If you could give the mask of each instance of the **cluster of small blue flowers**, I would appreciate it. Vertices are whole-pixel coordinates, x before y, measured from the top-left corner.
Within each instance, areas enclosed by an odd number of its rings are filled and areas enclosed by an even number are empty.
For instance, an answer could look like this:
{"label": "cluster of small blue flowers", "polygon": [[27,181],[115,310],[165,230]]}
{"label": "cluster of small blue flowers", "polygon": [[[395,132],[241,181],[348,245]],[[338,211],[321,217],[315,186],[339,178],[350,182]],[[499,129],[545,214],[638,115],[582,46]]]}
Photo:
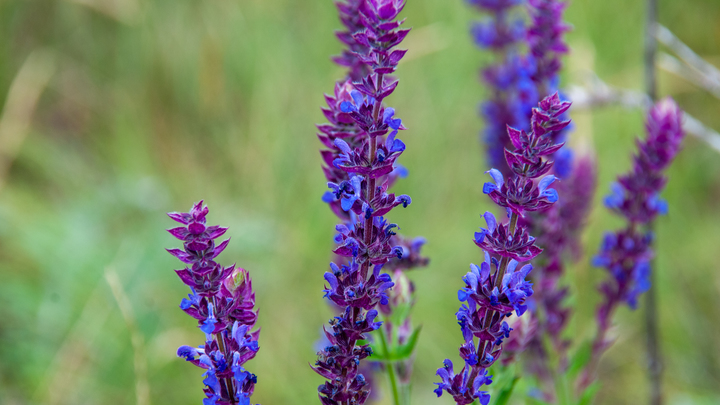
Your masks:
{"label": "cluster of small blue flowers", "polygon": [[342,309],[342,314],[329,321],[332,331],[324,330],[329,344],[318,353],[318,359],[313,369],[328,380],[317,389],[323,404],[363,404],[368,397],[370,388],[366,379],[358,370],[361,361],[373,353],[369,345],[358,345],[357,340],[367,340],[367,333],[378,329],[382,323],[374,321],[379,313],[375,306],[389,304],[387,292],[394,284],[390,276],[379,271],[392,258],[402,259],[406,250],[397,245],[396,225],[387,222],[382,216],[398,205],[408,206],[412,200],[406,195],[396,196],[386,190],[403,171],[395,162],[405,149],[404,143],[395,137],[404,128],[400,119],[394,117],[394,109],[383,106],[383,100],[396,89],[398,82],[390,77],[407,51],[393,49],[408,35],[409,29],[400,29],[401,21],[394,21],[405,5],[404,0],[351,0],[338,5],[342,21],[349,31],[340,33],[339,38],[350,48],[334,61],[350,68],[349,78],[336,84],[334,96],[325,96],[329,107],[322,110],[329,122],[318,126],[320,140],[328,149],[321,152],[326,165],[324,169],[330,191],[323,198],[344,223],[337,225],[336,247],[333,251],[341,260],[330,265],[331,271],[325,273],[325,297]]}
{"label": "cluster of small blue flowers", "polygon": [[182,241],[184,249],[167,249],[171,254],[186,264],[187,268],[176,271],[181,280],[191,288],[191,294],[181,302],[180,308],[198,321],[198,326],[206,335],[205,343],[199,347],[181,346],[176,355],[207,371],[203,374],[206,394],[203,405],[249,405],[257,378],[242,366],[255,356],[258,350],[259,330],[252,331],[257,319],[255,307],[255,297],[248,271],[234,266],[224,267],[213,260],[227,247],[229,239],[217,245],[214,240],[223,235],[228,229],[217,226],[206,226],[207,207],[200,201],[192,207],[189,213],[169,213],[169,217],[185,226],[168,230],[172,235]]}
{"label": "cluster of small blue flowers", "polygon": [[528,114],[538,100],[538,93],[531,77],[535,72],[534,60],[521,55],[518,46],[525,39],[526,31],[521,17],[512,17],[515,6],[522,4],[524,0],[469,0],[469,3],[488,15],[484,20],[474,24],[471,30],[471,34],[475,42],[479,47],[493,51],[497,56],[495,63],[482,69],[482,78],[490,89],[490,96],[481,106],[481,112],[486,125],[482,136],[491,165],[507,176],[510,172],[504,160],[504,149],[511,145],[506,134],[506,126],[526,129]]}
{"label": "cluster of small blue flowers", "polygon": [[[658,196],[668,180],[664,173],[678,152],[684,135],[682,128],[682,112],[671,98],[665,98],[654,105],[648,113],[646,124],[647,139],[635,141],[639,152],[633,157],[633,168],[629,173],[619,176],[618,181],[611,186],[612,193],[605,198],[605,205],[614,212],[624,217],[627,221],[627,225],[624,229],[606,234],[598,253],[592,261],[595,266],[607,269],[611,277],[600,286],[600,290],[604,297],[597,313],[598,331],[593,347],[594,361],[598,358],[610,343],[606,337],[614,311],[622,302],[627,303],[630,308],[636,308],[638,296],[650,288],[651,260],[654,254],[652,250],[652,224],[658,215],[667,213],[667,203]],[[595,366],[592,361],[582,381],[582,386],[587,386],[592,380],[591,374]]]}
{"label": "cluster of small blue flowers", "polygon": [[525,279],[533,267],[528,264],[518,269],[519,263],[531,260],[543,251],[535,243],[535,239],[529,235],[528,229],[518,223],[518,219],[527,213],[557,201],[557,192],[548,186],[556,179],[553,175],[542,176],[551,170],[553,163],[543,158],[558,150],[563,145],[552,143],[555,132],[563,130],[570,122],[559,118],[570,108],[570,102],[562,102],[555,93],[539,102],[539,108],[533,109],[530,132],[508,128],[508,134],[515,149],[504,152],[508,165],[514,176],[506,181],[500,171],[494,168],[488,171],[494,181],[484,185],[483,192],[489,195],[496,204],[507,209],[509,220],[507,224],[499,223],[490,212],[483,214],[488,227],[475,234],[475,244],[484,250],[485,260],[480,266],[471,265],[471,271],[462,279],[467,286],[458,292],[458,299],[464,303],[456,315],[466,342],[460,347],[460,355],[465,363],[461,372],[455,376],[451,360],[445,360],[445,366],[437,371],[442,380],[435,391],[439,397],[446,390],[458,405],[470,404],[477,398],[482,405],[488,405],[490,398],[489,392],[481,390],[483,385],[489,385],[492,381],[486,370],[501,356],[503,340],[509,337],[511,329],[504,320],[514,312],[520,317],[527,309],[526,300],[533,294],[532,285]]}

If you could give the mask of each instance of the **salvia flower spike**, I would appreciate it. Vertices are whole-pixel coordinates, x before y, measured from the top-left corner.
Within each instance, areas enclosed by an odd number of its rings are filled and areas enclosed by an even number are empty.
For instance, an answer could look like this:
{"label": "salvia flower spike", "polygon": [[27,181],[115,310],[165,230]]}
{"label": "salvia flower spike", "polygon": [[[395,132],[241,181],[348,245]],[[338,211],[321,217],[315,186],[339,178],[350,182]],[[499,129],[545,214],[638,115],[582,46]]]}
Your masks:
{"label": "salvia flower spike", "polygon": [[636,141],[637,153],[633,158],[633,166],[631,171],[618,177],[618,182],[611,184],[611,194],[605,198],[605,205],[612,211],[625,218],[627,223],[625,228],[605,235],[599,251],[593,260],[593,266],[606,268],[610,276],[599,288],[604,298],[597,312],[598,331],[593,344],[593,357],[580,381],[580,388],[586,387],[592,382],[595,365],[599,357],[611,343],[606,336],[611,325],[612,315],[619,305],[624,303],[634,310],[637,306],[638,297],[650,287],[651,260],[654,255],[652,248],[653,239],[652,224],[658,215],[666,214],[668,210],[667,204],[659,195],[664,188],[668,180],[664,172],[678,153],[684,134],[682,127],[682,112],[670,97],[656,103],[649,111],[646,120],[646,139]]}
{"label": "salvia flower spike", "polygon": [[529,49],[529,57],[535,63],[530,77],[536,85],[540,95],[557,87],[557,76],[562,66],[560,59],[561,55],[568,53],[569,49],[564,40],[564,34],[571,29],[563,20],[563,14],[568,3],[556,0],[528,0],[528,6],[531,22],[526,33],[526,39]]}
{"label": "salvia flower spike", "polygon": [[181,280],[191,289],[191,293],[181,301],[180,308],[197,321],[198,326],[205,334],[205,342],[198,347],[182,346],[177,350],[177,355],[205,370],[203,382],[205,397],[203,405],[248,405],[257,380],[256,376],[245,369],[244,364],[255,356],[258,350],[259,329],[253,331],[257,318],[255,307],[255,296],[248,271],[234,266],[224,267],[215,261],[217,257],[227,246],[229,239],[218,244],[214,241],[226,232],[227,228],[206,225],[207,206],[201,200],[187,213],[169,213],[170,218],[183,225],[169,230],[172,235],[183,242],[183,249],[167,249],[170,253],[186,265],[184,269],[176,271]]}
{"label": "salvia flower spike", "polygon": [[485,123],[485,128],[481,135],[490,164],[506,176],[510,173],[504,158],[504,149],[511,146],[507,133],[507,126],[523,129],[527,129],[527,119],[529,112],[538,100],[538,94],[532,77],[535,72],[535,65],[532,59],[520,54],[519,48],[526,40],[526,29],[521,17],[514,14],[524,2],[523,0],[469,0],[468,3],[487,15],[485,19],[474,24],[471,29],[471,36],[478,47],[492,51],[496,56],[494,62],[482,69],[481,78],[489,88],[489,97],[480,105],[480,111]]}
{"label": "salvia flower spike", "polygon": [[519,349],[526,349],[523,357],[527,370],[538,378],[543,399],[550,403],[556,403],[558,397],[556,377],[566,371],[569,364],[567,353],[573,342],[564,333],[573,310],[568,304],[569,288],[561,282],[565,271],[566,261],[579,261],[582,257],[580,235],[590,211],[596,184],[595,162],[591,156],[582,156],[574,161],[568,175],[556,185],[560,199],[550,209],[538,214],[543,216],[534,223],[533,231],[537,233],[537,241],[544,249],[541,259],[537,261],[533,279],[536,292],[532,298],[535,303],[533,315],[538,314],[533,320],[535,329],[526,346]]}
{"label": "salvia flower spike", "polygon": [[506,208],[509,218],[508,223],[500,223],[494,215],[488,212],[483,215],[488,227],[475,234],[475,243],[484,251],[485,259],[480,266],[472,264],[471,271],[462,278],[466,286],[458,291],[458,299],[463,303],[456,315],[465,343],[459,348],[460,356],[465,364],[456,375],[451,361],[447,360],[437,373],[441,380],[435,392],[440,397],[445,391],[460,405],[472,404],[476,399],[483,405],[488,405],[491,396],[482,388],[493,381],[486,370],[498,360],[503,350],[503,341],[509,337],[512,329],[504,319],[514,314],[520,318],[527,310],[526,300],[533,294],[532,284],[525,279],[533,268],[527,262],[542,252],[526,228],[518,224],[518,219],[528,212],[536,210],[538,203],[553,205],[558,199],[557,194],[550,186],[555,179],[552,175],[543,176],[554,164],[546,159],[546,151],[559,149],[562,145],[551,143],[555,132],[564,129],[570,122],[561,119],[561,115],[570,107],[570,103],[561,101],[556,93],[542,100],[532,114],[531,131],[526,132],[508,128],[515,149],[506,151],[507,164],[512,171],[512,178],[505,179],[500,170],[492,169],[488,171],[492,181],[485,184],[483,191],[501,207]]}
{"label": "salvia flower spike", "polygon": [[[537,243],[545,249],[541,258],[535,263],[536,267],[532,278],[536,288],[533,309],[532,328],[524,328],[529,339],[526,346],[517,346],[515,353],[527,349],[524,358],[527,370],[536,376],[541,384],[543,398],[549,402],[555,402],[555,390],[558,385],[552,377],[564,372],[567,363],[566,352],[572,342],[563,336],[563,331],[572,312],[565,302],[569,289],[560,282],[568,258],[579,260],[578,245],[574,243],[584,226],[595,186],[594,161],[591,156],[582,156],[576,159],[571,149],[565,146],[557,151],[546,149],[554,163],[551,173],[561,180],[554,184],[560,197],[559,203],[546,206],[539,204],[536,211],[522,218],[520,224],[529,227],[537,238]],[[528,46],[528,53],[525,57],[534,65],[531,78],[539,94],[546,94],[558,90],[558,74],[562,66],[561,57],[570,51],[564,40],[564,34],[571,28],[562,20],[567,3],[559,0],[531,0],[526,3],[530,20],[525,39]],[[556,132],[550,144],[561,144],[571,132],[567,129]],[[559,371],[553,373],[553,368]]]}
{"label": "salvia flower spike", "polygon": [[[319,138],[326,148],[322,153],[329,191],[322,197],[343,222],[336,226],[336,247],[333,251],[338,258],[326,274],[324,296],[340,308],[340,315],[330,320],[330,328],[325,328],[326,346],[318,352],[318,359],[313,369],[328,380],[318,388],[321,403],[327,405],[363,404],[371,393],[368,381],[360,371],[361,361],[373,353],[369,344],[359,345],[358,340],[368,340],[368,333],[380,328],[378,305],[386,306],[391,303],[387,293],[395,285],[389,274],[381,273],[382,267],[392,259],[404,260],[407,252],[396,233],[397,227],[382,217],[399,204],[406,208],[411,202],[410,196],[388,193],[388,187],[405,171],[395,162],[405,149],[404,143],[397,138],[398,131],[406,129],[393,110],[382,102],[397,88],[398,82],[390,76],[407,51],[395,49],[410,31],[399,27],[404,21],[395,21],[405,4],[404,0],[348,0],[337,4],[345,30],[337,35],[348,48],[334,61],[349,68],[348,79],[336,84],[334,95],[326,97],[328,107],[322,110],[329,123],[318,125]],[[417,258],[419,252],[415,251],[406,258]]]}

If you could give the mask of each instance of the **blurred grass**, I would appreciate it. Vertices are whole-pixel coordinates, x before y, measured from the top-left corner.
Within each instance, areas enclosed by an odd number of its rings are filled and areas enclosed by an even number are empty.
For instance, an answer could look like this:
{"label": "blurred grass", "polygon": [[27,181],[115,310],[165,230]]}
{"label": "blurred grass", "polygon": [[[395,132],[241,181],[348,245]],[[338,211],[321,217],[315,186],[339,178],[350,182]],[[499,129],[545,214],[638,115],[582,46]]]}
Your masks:
{"label": "blurred grass", "polygon": [[[103,275],[112,266],[132,304],[138,326],[145,339],[151,404],[198,404],[202,396],[200,371],[173,357],[178,345],[199,343],[202,336],[177,306],[187,290],[171,271],[178,263],[162,249],[178,244],[164,230],[172,225],[164,212],[186,209],[203,197],[211,208],[210,221],[230,226],[231,244],[222,259],[250,269],[257,289],[262,349],[249,368],[260,377],[254,401],[262,403],[316,403],[316,388],[323,380],[308,368],[320,326],[332,315],[321,299],[322,274],[328,262],[334,218],[318,198],[325,189],[313,124],[323,119],[318,107],[342,71],[327,59],[341,48],[331,33],[340,26],[331,1],[249,0],[236,1],[10,0],[0,3],[0,90],[3,102],[21,66],[32,52],[45,49],[53,55],[56,70],[32,114],[27,136],[13,161],[0,196],[0,404],[130,404],[136,401],[131,335]],[[485,164],[478,141],[477,104],[485,92],[477,80],[477,70],[488,58],[472,46],[466,30],[477,16],[460,1],[411,0],[404,13],[414,30],[406,40],[410,53],[397,73],[402,82],[390,101],[409,129],[402,136],[408,147],[402,162],[412,174],[395,188],[414,197],[411,207],[391,214],[406,235],[426,235],[431,266],[414,274],[418,292],[415,321],[424,324],[414,374],[414,404],[450,403],[449,398],[433,399],[434,371],[445,357],[455,358],[460,337],[454,319],[456,291],[469,263],[482,259],[470,239],[490,201],[480,193]],[[690,136],[670,172],[671,180],[665,193],[672,212],[658,223],[658,282],[668,397],[673,404],[708,404],[720,401],[720,306],[717,244],[720,240],[720,156]],[[643,2],[576,0],[566,15],[575,28],[568,38],[575,51],[567,65],[592,67],[611,85],[640,88]],[[619,310],[616,343],[604,358],[599,374],[604,385],[597,404],[636,403],[645,398],[644,345],[641,311]],[[642,134],[642,113],[616,107],[578,114],[576,138],[591,140],[600,163],[598,203],[614,177],[629,167],[633,137]],[[714,0],[661,1],[660,20],[709,61],[720,62],[720,3]],[[605,275],[584,261],[572,268],[574,318],[569,334],[585,339],[593,333],[592,315],[598,298],[593,286]],[[661,94],[672,94],[687,111],[714,128],[720,128],[719,102],[680,79],[661,73]],[[589,255],[597,248],[602,232],[621,223],[599,207],[593,213],[584,239]]]}

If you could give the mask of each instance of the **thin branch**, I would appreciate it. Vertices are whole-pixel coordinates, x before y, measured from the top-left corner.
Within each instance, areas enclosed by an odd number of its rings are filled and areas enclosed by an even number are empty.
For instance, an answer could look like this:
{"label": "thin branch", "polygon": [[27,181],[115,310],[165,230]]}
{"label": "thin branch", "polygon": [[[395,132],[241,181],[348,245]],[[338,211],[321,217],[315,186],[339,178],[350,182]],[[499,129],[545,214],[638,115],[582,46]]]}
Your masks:
{"label": "thin branch", "polygon": [[145,352],[145,348],[144,337],[138,327],[131,303],[124,290],[118,276],[112,268],[105,268],[105,278],[117,303],[131,336],[131,341],[134,354],[134,365],[136,381],[136,405],[150,405],[150,392],[147,374],[147,358]]}
{"label": "thin branch", "polygon": [[655,24],[654,35],[660,43],[666,46],[686,63],[715,82],[720,83],[720,69],[709,63],[698,55],[678,38],[667,28],[659,24]]}
{"label": "thin branch", "polygon": [[[612,105],[618,105],[632,109],[640,108],[647,109],[651,106],[650,98],[642,92],[637,90],[616,88],[608,85],[600,79],[593,73],[591,73],[586,86],[570,85],[564,92],[573,103],[573,107],[576,111],[580,109],[592,109]],[[686,112],[683,112],[683,129],[689,134],[705,142],[716,151],[720,153],[720,133],[707,126]]]}
{"label": "thin branch", "polygon": [[[649,405],[662,405],[664,401],[662,384],[663,362],[662,353],[660,347],[658,306],[657,301],[657,274],[656,260],[653,259],[651,264],[652,270],[649,275],[650,287],[646,294],[645,300],[646,304],[644,313],[647,338],[648,379],[650,384]],[[644,60],[645,74],[645,88],[650,102],[654,104],[658,100],[657,81],[657,42],[655,34],[658,18],[658,0],[647,0],[645,36],[645,56]]]}
{"label": "thin branch", "polygon": [[40,97],[55,71],[55,56],[48,50],[36,50],[29,55],[12,81],[0,118],[0,189],[4,185],[7,173],[19,151],[29,131],[33,115]]}
{"label": "thin branch", "polygon": [[658,11],[657,0],[646,0],[646,18],[644,48],[644,62],[645,90],[653,103],[658,100],[656,63],[657,53],[657,42],[654,33],[658,24]]}
{"label": "thin branch", "polygon": [[141,9],[140,4],[138,0],[66,0],[66,1],[87,7],[106,16],[114,19],[119,22],[130,25],[135,23],[139,20]]}
{"label": "thin branch", "polygon": [[684,121],[683,122],[683,128],[686,132],[695,136],[704,141],[715,150],[720,152],[720,134],[712,129],[707,127],[701,122],[687,113],[683,112]]}
{"label": "thin branch", "polygon": [[83,376],[89,373],[89,363],[97,349],[96,344],[102,330],[100,326],[105,322],[112,310],[104,299],[106,292],[101,278],[89,295],[78,318],[71,326],[62,342],[58,347],[43,376],[39,378],[36,390],[30,402],[52,405],[60,405],[76,400],[81,390],[80,382]]}
{"label": "thin branch", "polygon": [[720,99],[720,81],[715,80],[710,76],[704,74],[691,66],[683,63],[675,57],[665,53],[661,53],[657,62],[659,67],[684,79],[691,82],[709,92],[718,99]]}

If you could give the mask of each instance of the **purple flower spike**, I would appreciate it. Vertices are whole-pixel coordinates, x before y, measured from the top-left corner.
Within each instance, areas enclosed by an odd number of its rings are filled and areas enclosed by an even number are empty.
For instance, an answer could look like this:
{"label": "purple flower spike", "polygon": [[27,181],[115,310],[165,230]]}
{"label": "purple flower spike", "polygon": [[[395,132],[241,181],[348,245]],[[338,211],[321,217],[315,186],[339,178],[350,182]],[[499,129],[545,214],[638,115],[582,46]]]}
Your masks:
{"label": "purple flower spike", "polygon": [[521,0],[471,0],[467,2],[488,15],[482,22],[475,23],[471,28],[471,36],[479,47],[490,50],[496,54],[495,63],[484,68],[481,76],[486,85],[492,89],[490,98],[481,105],[481,112],[486,124],[482,137],[485,144],[490,164],[504,174],[510,174],[504,158],[504,149],[510,146],[506,131],[506,126],[520,127],[525,124],[528,113],[537,100],[536,86],[530,78],[535,71],[534,61],[519,55],[519,47],[526,34],[526,28],[521,18],[513,17],[512,9],[521,4]]}
{"label": "purple flower spike", "polygon": [[[527,131],[532,129],[527,123],[532,107],[538,101],[540,96],[557,90],[558,74],[561,67],[560,57],[569,51],[563,37],[570,27],[562,19],[566,3],[555,0],[530,0],[527,5],[530,25],[525,26],[522,17],[515,14],[513,8],[525,2],[520,0],[468,0],[470,4],[488,15],[483,21],[473,25],[471,31],[474,41],[479,47],[492,51],[496,56],[495,62],[482,70],[483,81],[492,89],[490,98],[482,104],[481,112],[486,124],[482,136],[491,165],[507,176],[511,169],[506,165],[504,151],[512,145],[505,126]],[[523,44],[530,51],[525,55],[519,54]]]}
{"label": "purple flower spike", "polygon": [[[515,354],[527,349],[524,359],[528,362],[528,370],[538,378],[543,399],[551,404],[556,402],[556,385],[553,380],[553,368],[559,366],[562,371],[569,365],[567,352],[572,343],[564,332],[572,312],[566,301],[570,289],[562,284],[566,260],[578,261],[582,258],[579,237],[584,226],[593,200],[596,180],[595,163],[591,156],[583,156],[569,163],[566,175],[560,182],[553,183],[562,198],[548,210],[537,212],[532,216],[526,217],[522,222],[530,222],[533,230],[538,235],[537,242],[546,249],[535,263],[536,270],[533,277],[535,293],[533,299],[536,305],[533,311],[539,314],[526,323],[519,322],[525,335],[514,344],[514,349],[504,355],[503,362],[510,361]],[[559,173],[556,165],[552,171]],[[558,364],[550,363],[557,358]],[[542,214],[542,218],[534,217]]]}
{"label": "purple flower spike", "polygon": [[[482,404],[488,404],[490,400],[489,392],[479,390],[482,385],[488,385],[492,382],[486,370],[499,359],[503,352],[503,342],[511,337],[512,327],[504,320],[514,314],[518,317],[524,316],[528,308],[527,301],[533,294],[532,283],[526,279],[533,267],[529,264],[519,265],[532,259],[542,252],[526,227],[517,222],[527,213],[549,207],[558,201],[558,192],[548,187],[557,179],[554,175],[548,175],[538,180],[534,180],[553,166],[547,157],[563,145],[554,144],[551,137],[552,133],[565,127],[569,122],[558,118],[569,108],[569,103],[561,102],[556,94],[543,99],[533,112],[532,131],[528,133],[507,127],[515,149],[506,155],[508,166],[512,168],[512,177],[506,179],[498,169],[492,169],[488,171],[494,182],[484,184],[483,190],[499,206],[508,209],[509,222],[501,224],[490,211],[483,215],[488,226],[475,234],[475,244],[484,251],[485,261],[479,266],[472,264],[470,272],[463,277],[466,286],[458,291],[458,298],[462,304],[456,315],[464,340],[459,352],[465,364],[461,373],[454,375],[451,361],[446,360],[443,368],[438,369],[437,375],[443,380],[435,391],[439,397],[445,391],[452,396],[457,404],[470,404],[477,400]],[[516,338],[512,346],[516,351],[519,344]],[[528,342],[527,331],[523,341]]]}
{"label": "purple flower spike", "polygon": [[254,357],[259,348],[258,344],[259,330],[251,331],[257,319],[255,307],[255,296],[248,271],[234,266],[224,267],[213,261],[227,245],[228,239],[216,247],[214,240],[226,232],[227,228],[205,225],[208,209],[201,200],[187,213],[168,213],[172,219],[187,226],[168,230],[172,235],[184,242],[184,250],[168,249],[170,253],[189,266],[184,269],[176,271],[181,280],[191,288],[191,294],[181,302],[181,309],[197,320],[198,326],[206,335],[206,342],[200,347],[180,346],[176,355],[206,370],[204,374],[205,394],[204,404],[248,404],[257,380],[255,375],[246,371],[242,365]]}
{"label": "purple flower spike", "polygon": [[[326,148],[321,153],[329,189],[321,198],[343,222],[336,226],[334,260],[325,276],[324,295],[341,314],[330,321],[330,327],[325,329],[325,342],[313,369],[329,380],[317,390],[324,405],[363,404],[369,396],[371,376],[362,374],[370,369],[362,362],[372,351],[369,345],[359,345],[358,340],[368,340],[370,332],[395,334],[387,339],[395,344],[405,344],[412,334],[406,308],[412,301],[413,286],[403,271],[428,264],[420,254],[422,240],[408,240],[396,234],[397,225],[388,222],[384,216],[397,206],[408,207],[412,201],[408,195],[396,195],[388,190],[396,180],[407,175],[407,170],[396,163],[407,147],[397,136],[398,132],[405,129],[394,108],[385,105],[385,100],[397,89],[398,81],[388,75],[394,72],[407,51],[397,48],[410,30],[399,28],[404,21],[396,18],[405,6],[405,0],[342,0],[336,3],[345,29],[337,37],[348,47],[334,62],[349,68],[347,77],[336,84],[334,94],[326,96],[327,107],[322,110],[328,122],[318,125],[318,137]],[[399,384],[408,384],[413,358],[406,358],[398,361],[384,363],[386,367],[398,368]],[[398,326],[375,321],[379,311],[388,316],[397,306],[402,306],[404,317]],[[389,274],[380,272],[383,268],[401,281],[396,291],[392,289],[395,283]]]}
{"label": "purple flower spike", "polygon": [[[554,81],[561,67],[560,56],[567,53],[569,49],[563,38],[564,34],[570,30],[570,26],[563,22],[563,13],[568,3],[555,0],[529,0],[529,11],[532,23],[527,32],[527,41],[532,55],[536,63],[536,68],[532,78],[534,82],[548,85]],[[546,87],[545,91],[551,90]]]}
{"label": "purple flower spike", "polygon": [[652,224],[657,215],[667,212],[667,205],[658,197],[668,180],[664,173],[679,151],[684,134],[681,127],[682,113],[673,100],[668,97],[656,103],[648,112],[646,124],[646,139],[636,141],[638,152],[633,158],[633,167],[631,171],[618,177],[618,182],[611,186],[612,194],[605,199],[606,205],[614,212],[624,217],[628,223],[625,228],[606,235],[598,253],[593,260],[594,266],[606,268],[610,276],[599,288],[604,298],[597,312],[598,331],[593,346],[593,359],[585,372],[581,381],[581,387],[585,387],[592,382],[594,370],[598,358],[611,343],[606,336],[611,324],[612,315],[620,304],[625,303],[632,309],[636,309],[638,296],[650,288],[651,260],[654,254],[652,247]]}

